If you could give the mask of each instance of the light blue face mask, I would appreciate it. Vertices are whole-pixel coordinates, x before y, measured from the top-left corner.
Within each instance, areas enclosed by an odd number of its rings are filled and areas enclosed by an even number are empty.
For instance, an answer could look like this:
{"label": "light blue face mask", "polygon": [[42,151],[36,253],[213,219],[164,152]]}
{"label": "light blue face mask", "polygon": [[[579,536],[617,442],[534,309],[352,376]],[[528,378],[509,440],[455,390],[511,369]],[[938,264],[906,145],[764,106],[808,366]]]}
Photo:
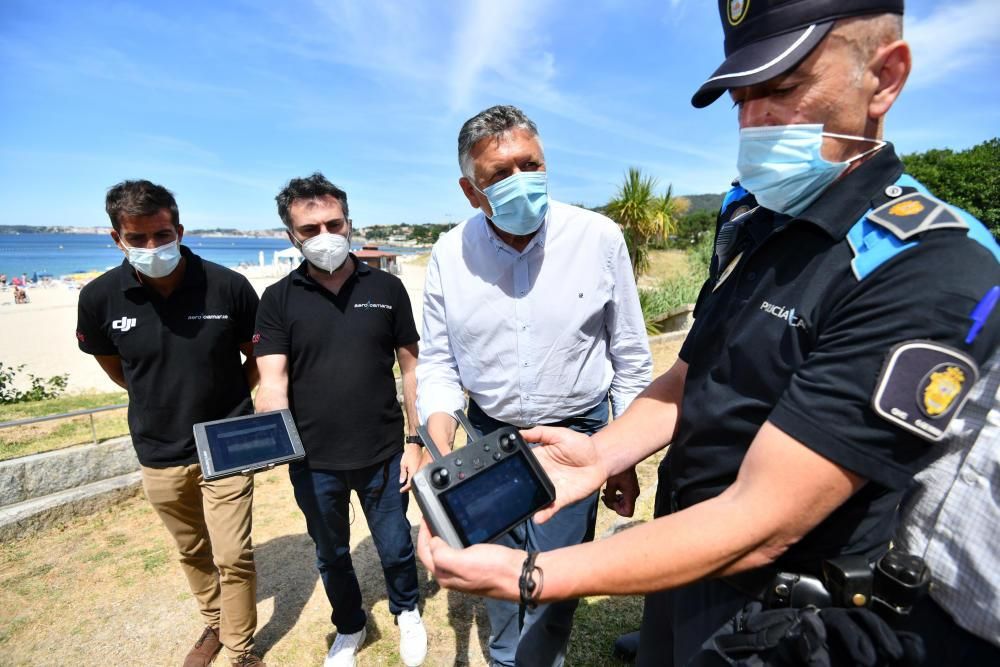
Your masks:
{"label": "light blue face mask", "polygon": [[480,191],[488,200],[493,213],[490,219],[499,229],[516,236],[532,234],[540,228],[548,209],[547,184],[547,174],[543,170],[533,172],[518,172]]}
{"label": "light blue face mask", "polygon": [[[822,124],[801,124],[797,125],[755,127],[741,129],[739,151],[737,165],[740,185],[753,194],[760,205],[773,211],[796,217],[822,194],[825,189],[842,174],[849,164],[884,146],[886,142],[869,138],[823,132]],[[821,156],[823,136],[876,143],[874,147],[843,162],[830,162]]]}
{"label": "light blue face mask", "polygon": [[151,278],[162,278],[173,272],[182,257],[177,240],[176,240],[152,249],[128,247],[122,242],[129,262],[140,273]]}

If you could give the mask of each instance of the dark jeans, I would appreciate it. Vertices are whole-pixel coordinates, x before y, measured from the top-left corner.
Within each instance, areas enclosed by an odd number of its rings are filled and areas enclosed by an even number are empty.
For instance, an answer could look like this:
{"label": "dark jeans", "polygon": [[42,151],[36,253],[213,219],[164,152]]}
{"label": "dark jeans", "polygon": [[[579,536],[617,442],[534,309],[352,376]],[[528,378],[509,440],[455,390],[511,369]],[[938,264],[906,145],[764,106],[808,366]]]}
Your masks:
{"label": "dark jeans", "polygon": [[340,634],[350,634],[361,630],[366,622],[359,585],[350,554],[349,504],[351,491],[356,492],[381,561],[386,584],[390,611],[395,615],[416,608],[418,601],[418,586],[414,547],[406,514],[408,495],[399,493],[400,452],[386,461],[359,469],[340,471],[310,469],[303,464],[291,464],[289,472],[296,501],[306,518],[308,533],[316,545],[317,565],[328,599],[333,608],[331,619]]}
{"label": "dark jeans", "polygon": [[[484,601],[491,623],[490,654],[493,665],[562,665],[572,626],[572,622],[578,601],[572,600],[542,605],[533,610],[526,610],[521,624],[518,603],[488,599]],[[526,521],[495,542],[515,549],[545,551],[593,540],[596,518],[598,493],[563,509],[544,524],[537,524],[532,520]],[[608,423],[608,400],[604,401],[580,415],[549,425],[566,427],[582,433],[593,434]],[[474,402],[470,401],[468,415],[473,427],[482,435],[508,425],[488,417]]]}

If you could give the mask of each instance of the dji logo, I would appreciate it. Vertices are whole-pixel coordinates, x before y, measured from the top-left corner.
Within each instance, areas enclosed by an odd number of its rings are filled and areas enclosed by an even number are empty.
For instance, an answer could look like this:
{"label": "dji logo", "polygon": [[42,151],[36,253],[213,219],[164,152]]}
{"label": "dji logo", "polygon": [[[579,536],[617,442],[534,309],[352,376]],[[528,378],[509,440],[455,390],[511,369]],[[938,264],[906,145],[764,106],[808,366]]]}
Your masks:
{"label": "dji logo", "polygon": [[123,317],[112,322],[112,328],[115,330],[119,330],[123,332],[127,332],[136,325],[136,318],[130,318],[123,316]]}

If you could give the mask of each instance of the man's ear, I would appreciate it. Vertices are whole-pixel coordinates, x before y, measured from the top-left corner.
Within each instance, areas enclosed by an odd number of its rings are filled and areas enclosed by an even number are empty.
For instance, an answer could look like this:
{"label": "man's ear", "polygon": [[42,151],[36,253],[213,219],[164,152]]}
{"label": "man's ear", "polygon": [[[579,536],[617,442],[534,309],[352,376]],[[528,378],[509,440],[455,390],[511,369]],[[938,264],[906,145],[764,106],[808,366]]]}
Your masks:
{"label": "man's ear", "polygon": [[180,243],[182,239],[184,231],[184,228],[182,224],[178,223],[176,227],[177,239],[177,243]]}
{"label": "man's ear", "polygon": [[123,245],[119,233],[113,229],[110,232],[111,237],[116,245],[121,249]]}
{"label": "man's ear", "polygon": [[482,208],[478,197],[478,193],[469,180],[469,179],[463,176],[459,180],[458,182],[462,190],[470,204],[474,209]]}
{"label": "man's ear", "polygon": [[884,117],[900,94],[910,73],[912,65],[912,57],[908,44],[902,40],[898,40],[879,49],[872,60],[871,70],[877,81],[873,96],[869,102],[868,115],[871,120],[879,121]]}

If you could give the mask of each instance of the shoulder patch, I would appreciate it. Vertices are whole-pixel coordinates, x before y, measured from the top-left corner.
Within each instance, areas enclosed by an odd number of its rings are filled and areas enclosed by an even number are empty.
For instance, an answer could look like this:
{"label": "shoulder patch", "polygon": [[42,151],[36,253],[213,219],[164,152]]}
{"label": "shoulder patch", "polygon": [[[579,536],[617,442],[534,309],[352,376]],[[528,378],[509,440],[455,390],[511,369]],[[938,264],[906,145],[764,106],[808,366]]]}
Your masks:
{"label": "shoulder patch", "polygon": [[950,421],[959,411],[979,377],[978,366],[972,358],[948,346],[930,341],[908,341],[895,346],[891,351],[879,377],[872,400],[872,407],[879,416],[931,442],[939,442],[944,438]]}
{"label": "shoulder patch", "polygon": [[903,240],[932,229],[951,228],[968,229],[968,224],[946,204],[931,196],[920,192],[914,192],[891,200],[868,214],[868,219],[893,233],[898,239]]}

